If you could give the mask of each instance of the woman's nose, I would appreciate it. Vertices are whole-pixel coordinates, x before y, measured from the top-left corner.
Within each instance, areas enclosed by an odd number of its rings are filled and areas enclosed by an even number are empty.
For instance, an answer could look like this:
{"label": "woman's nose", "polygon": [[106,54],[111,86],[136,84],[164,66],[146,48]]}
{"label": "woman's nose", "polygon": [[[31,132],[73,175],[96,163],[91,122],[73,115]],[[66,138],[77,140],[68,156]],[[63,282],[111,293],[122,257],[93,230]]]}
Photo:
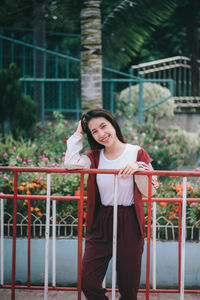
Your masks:
{"label": "woman's nose", "polygon": [[102,137],[104,135],[104,131],[101,129],[99,129],[98,134],[99,137]]}

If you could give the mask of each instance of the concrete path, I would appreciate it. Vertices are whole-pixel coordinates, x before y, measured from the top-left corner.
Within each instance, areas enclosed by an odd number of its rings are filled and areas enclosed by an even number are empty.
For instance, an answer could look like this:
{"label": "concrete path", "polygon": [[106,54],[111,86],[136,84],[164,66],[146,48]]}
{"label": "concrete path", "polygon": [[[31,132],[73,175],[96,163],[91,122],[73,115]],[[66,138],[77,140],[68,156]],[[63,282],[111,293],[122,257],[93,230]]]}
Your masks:
{"label": "concrete path", "polygon": [[[15,293],[15,300],[43,300],[44,296],[43,291],[33,290],[21,290],[17,289]],[[77,300],[78,296],[77,292],[59,291],[49,291],[48,298],[50,300]],[[180,300],[180,296],[179,294],[165,293],[159,294],[161,293],[151,293],[150,296],[150,300]],[[11,290],[9,289],[0,289],[0,300],[11,300]],[[200,300],[200,294],[185,294],[184,299],[185,300]],[[144,300],[146,299],[145,294],[146,293],[139,293],[138,298],[138,300]],[[108,296],[110,300],[111,298],[111,293],[108,293]],[[118,300],[120,296],[116,295],[116,300]],[[82,295],[82,300],[86,300],[87,299],[83,296]]]}

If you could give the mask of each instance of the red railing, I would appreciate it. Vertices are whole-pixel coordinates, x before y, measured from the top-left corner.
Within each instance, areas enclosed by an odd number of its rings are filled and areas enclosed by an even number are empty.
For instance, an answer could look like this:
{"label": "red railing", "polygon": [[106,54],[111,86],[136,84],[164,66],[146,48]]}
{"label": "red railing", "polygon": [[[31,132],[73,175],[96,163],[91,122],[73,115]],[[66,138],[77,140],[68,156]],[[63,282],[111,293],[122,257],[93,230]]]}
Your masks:
{"label": "red railing", "polygon": [[[83,215],[83,202],[88,199],[84,195],[84,174],[92,173],[111,174],[117,175],[119,170],[85,169],[69,171],[65,169],[39,168],[11,167],[0,167],[0,172],[12,172],[14,175],[14,190],[13,194],[1,194],[0,198],[5,199],[13,199],[13,228],[12,251],[12,281],[11,285],[6,285],[1,282],[1,288],[11,288],[11,299],[15,300],[15,288],[32,289],[44,289],[44,299],[48,299],[48,290],[59,290],[78,291],[78,299],[81,300],[81,269],[82,263]],[[200,290],[184,290],[184,267],[185,229],[186,202],[200,202],[200,198],[190,198],[186,199],[186,177],[200,177],[200,172],[170,171],[147,171],[143,172],[139,172],[136,174],[148,175],[149,179],[148,192],[148,198],[142,200],[148,202],[147,238],[146,276],[146,289],[140,289],[139,292],[146,292],[146,299],[149,300],[149,292],[157,292],[180,293],[180,299],[184,299],[184,293],[200,293]],[[63,201],[73,200],[78,202],[78,283],[77,288],[71,287],[57,287],[55,283],[50,288],[48,285],[48,250],[49,226],[48,213],[50,209],[50,200]],[[151,216],[152,202],[173,202],[179,204],[179,230],[179,241],[178,254],[179,258],[178,265],[178,289],[150,289],[150,253],[151,231]],[[46,210],[47,219],[46,224],[46,244],[45,283],[44,287],[31,285],[31,221],[31,212],[30,214],[31,202],[33,200],[46,200],[47,205]],[[15,281],[16,267],[16,244],[17,208],[17,199],[28,199],[28,259],[27,284],[26,286],[16,285]],[[162,176],[178,176],[183,177],[183,198],[151,198],[151,191],[152,187],[151,183],[153,175]],[[50,173],[79,173],[81,177],[80,180],[80,196],[51,196],[50,191]],[[22,172],[29,172],[33,173],[37,172],[42,173],[47,173],[47,195],[18,195],[18,173]]]}

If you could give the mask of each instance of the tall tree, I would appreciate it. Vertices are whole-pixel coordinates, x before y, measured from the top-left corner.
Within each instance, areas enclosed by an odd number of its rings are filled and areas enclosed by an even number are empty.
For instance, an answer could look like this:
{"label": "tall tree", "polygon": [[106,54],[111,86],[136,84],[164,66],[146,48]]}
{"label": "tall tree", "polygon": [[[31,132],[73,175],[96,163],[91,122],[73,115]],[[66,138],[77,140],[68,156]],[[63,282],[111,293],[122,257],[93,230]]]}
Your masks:
{"label": "tall tree", "polygon": [[100,8],[101,0],[85,0],[81,12],[81,92],[82,104],[83,112],[93,108],[102,107],[102,65],[101,32],[101,13]]}

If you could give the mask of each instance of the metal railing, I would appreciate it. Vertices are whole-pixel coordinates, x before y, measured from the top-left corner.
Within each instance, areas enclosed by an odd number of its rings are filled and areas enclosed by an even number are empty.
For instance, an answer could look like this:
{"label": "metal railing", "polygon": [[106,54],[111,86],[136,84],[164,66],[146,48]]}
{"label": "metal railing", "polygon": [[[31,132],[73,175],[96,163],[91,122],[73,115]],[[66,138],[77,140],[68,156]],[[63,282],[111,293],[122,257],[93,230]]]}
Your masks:
{"label": "metal railing", "polygon": [[[172,221],[162,215],[163,216],[157,216],[155,220],[156,226],[156,236],[157,240],[166,241],[176,241],[178,236],[178,226],[174,221],[178,222],[178,218],[176,216]],[[56,238],[77,239],[77,230],[78,218],[75,216],[70,214],[60,218],[60,220],[56,222]],[[32,239],[41,238],[45,237],[45,228],[46,224],[43,219],[46,218],[46,213],[43,213],[41,217],[31,212],[31,229],[32,227],[31,237]],[[18,212],[17,216],[19,219],[16,224],[17,228],[17,237],[24,238],[28,237],[28,216]],[[200,241],[200,228],[196,228],[200,221],[198,220],[192,225],[186,225],[186,240],[192,242],[196,241]],[[8,212],[4,210],[4,238],[12,238],[13,220],[13,216]],[[50,219],[50,228],[52,233],[53,226],[52,216]],[[83,225],[83,232],[86,233],[85,222]],[[187,224],[192,217],[186,217]],[[153,208],[153,214],[152,221],[154,216],[154,205]],[[145,225],[145,226],[147,230],[147,225]],[[144,218],[147,220],[147,217]]]}
{"label": "metal railing", "polygon": [[[11,299],[15,300],[15,289],[20,288],[39,289],[43,287],[31,285],[31,209],[31,200],[46,200],[46,224],[45,237],[46,241],[45,256],[45,271],[44,294],[44,300],[48,300],[48,290],[52,289],[61,290],[73,290],[78,291],[78,299],[81,299],[82,244],[83,234],[83,202],[88,199],[84,195],[84,175],[90,173],[113,174],[115,179],[114,207],[113,230],[113,258],[112,281],[112,299],[115,300],[116,286],[116,277],[115,279],[116,265],[117,209],[117,178],[118,170],[83,169],[79,170],[69,171],[65,169],[12,167],[0,167],[0,172],[10,172],[14,173],[14,187],[13,194],[1,194],[1,288],[11,288]],[[150,291],[159,292],[180,293],[180,300],[184,300],[184,293],[200,293],[200,290],[184,290],[184,283],[185,259],[186,216],[186,202],[200,202],[199,198],[187,198],[186,193],[187,177],[200,177],[200,172],[170,171],[145,171],[136,173],[139,175],[148,175],[148,198],[143,200],[148,202],[147,236],[146,276],[146,289],[140,289],[141,292],[146,292],[146,299],[149,300]],[[155,232],[156,226],[156,220],[155,215],[157,202],[174,202],[178,204],[179,210],[179,217],[178,224],[179,228],[178,251],[178,289],[156,289],[156,236]],[[78,201],[78,280],[77,288],[69,287],[56,287],[56,254],[56,201],[67,201],[69,200]],[[28,199],[28,259],[27,285],[23,286],[17,285],[15,281],[16,269],[16,236],[17,214],[17,199]],[[3,210],[3,199],[13,199],[13,228],[12,251],[12,281],[11,285],[4,285],[4,249]],[[153,175],[164,176],[179,176],[183,177],[183,198],[152,198],[151,194],[152,186],[151,184]],[[80,196],[51,196],[51,174],[56,173],[65,173],[79,173],[81,177],[80,180]],[[47,173],[47,192],[46,196],[40,195],[18,195],[18,174],[21,172],[34,172]],[[50,218],[50,201],[52,201],[53,208],[52,217],[53,227],[52,242],[53,246],[52,277],[52,286],[48,287],[49,261],[49,240]],[[150,290],[150,254],[151,232],[151,220],[152,202],[153,204],[153,268],[153,288]]]}
{"label": "metal railing", "polygon": [[[174,82],[174,97],[173,97],[178,108],[183,107],[189,107],[196,108],[200,107],[200,98],[199,94],[200,88],[200,82],[196,83],[196,95],[192,91],[194,83],[194,76],[195,76],[192,72],[191,58],[183,56],[174,56],[176,57],[171,57],[163,59],[153,61],[132,66],[133,71],[134,75],[138,76],[142,76],[147,79],[151,80],[152,79],[166,79],[171,78]],[[200,60],[197,60],[196,64],[197,66],[198,73],[200,76]]]}
{"label": "metal railing", "polygon": [[[28,95],[37,102],[40,110],[41,121],[44,126],[45,115],[57,111],[75,119],[79,120],[81,112],[80,87],[80,59],[66,54],[60,53],[56,49],[55,51],[40,47],[14,38],[14,36],[10,37],[0,34],[0,69],[7,68],[11,63],[15,63],[21,71],[22,75],[20,79],[22,86],[23,92]],[[132,101],[131,96],[131,86],[134,84],[139,84],[138,115],[138,123],[142,123],[142,113],[173,97],[173,82],[170,77],[163,79],[151,79],[134,76],[131,71],[127,73],[103,66],[103,97],[103,107],[113,113],[115,112],[116,95],[124,89],[129,87],[129,101]],[[143,83],[152,82],[164,85],[170,90],[170,95],[167,97],[158,101],[147,107],[143,107]]]}

